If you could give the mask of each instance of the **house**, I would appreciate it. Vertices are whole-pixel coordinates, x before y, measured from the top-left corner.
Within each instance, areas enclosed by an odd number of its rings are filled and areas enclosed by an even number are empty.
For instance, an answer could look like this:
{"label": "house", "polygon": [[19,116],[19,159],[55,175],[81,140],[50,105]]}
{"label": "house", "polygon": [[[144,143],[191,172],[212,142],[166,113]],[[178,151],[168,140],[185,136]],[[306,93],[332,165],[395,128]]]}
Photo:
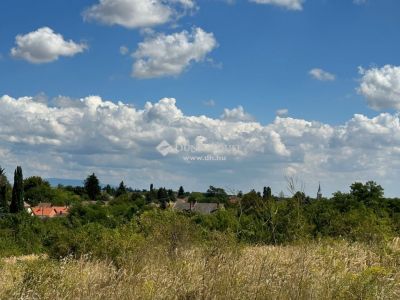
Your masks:
{"label": "house", "polygon": [[177,199],[175,203],[174,203],[172,207],[174,210],[181,211],[191,211],[192,205],[191,203],[187,202],[187,199]]}
{"label": "house", "polygon": [[52,218],[56,216],[56,212],[53,208],[49,207],[34,207],[32,210],[32,215],[41,218]]}
{"label": "house", "polygon": [[32,212],[31,214],[32,216],[36,216],[43,219],[48,218],[50,218],[64,216],[68,215],[69,211],[69,207],[65,206],[52,206],[51,203],[49,208],[47,205],[38,206],[31,208]]}
{"label": "house", "polygon": [[184,212],[192,212],[202,214],[211,214],[220,209],[221,209],[225,208],[223,204],[215,203],[198,203],[200,202],[191,203],[186,201],[188,200],[184,199],[178,199],[173,206],[173,210]]}
{"label": "house", "polygon": [[192,208],[192,212],[200,213],[201,214],[209,214],[213,213],[222,208],[223,208],[223,204],[215,203],[195,203]]}

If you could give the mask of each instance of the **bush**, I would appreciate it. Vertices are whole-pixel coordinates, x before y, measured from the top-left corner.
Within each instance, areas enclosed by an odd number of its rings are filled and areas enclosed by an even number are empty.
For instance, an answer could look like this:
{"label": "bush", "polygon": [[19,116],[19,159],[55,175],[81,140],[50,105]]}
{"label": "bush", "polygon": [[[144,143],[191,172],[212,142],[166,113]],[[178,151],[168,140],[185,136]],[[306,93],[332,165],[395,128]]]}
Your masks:
{"label": "bush", "polygon": [[142,214],[138,220],[138,223],[141,231],[149,242],[152,244],[152,248],[159,252],[161,256],[165,255],[172,257],[176,256],[178,252],[191,247],[197,243],[201,238],[201,232],[200,227],[195,224],[188,218],[185,215],[166,210],[165,211],[155,210],[149,211]]}

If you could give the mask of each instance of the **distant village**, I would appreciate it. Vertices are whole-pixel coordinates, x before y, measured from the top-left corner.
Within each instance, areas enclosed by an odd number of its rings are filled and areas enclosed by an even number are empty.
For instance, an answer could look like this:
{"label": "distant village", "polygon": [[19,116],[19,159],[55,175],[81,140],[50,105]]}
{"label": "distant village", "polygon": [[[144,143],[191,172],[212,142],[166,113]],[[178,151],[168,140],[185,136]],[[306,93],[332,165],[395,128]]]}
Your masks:
{"label": "distant village", "polygon": [[[134,190],[125,186],[123,180],[117,188],[107,185],[101,188],[99,180],[95,174],[88,175],[83,186],[62,186],[52,187],[49,182],[38,176],[23,178],[21,166],[16,168],[14,175],[14,184],[10,184],[3,169],[0,168],[0,214],[11,213],[17,213],[25,210],[29,215],[44,219],[69,216],[72,208],[79,205],[84,206],[96,205],[106,207],[117,204],[126,204],[139,206],[158,207],[162,209],[171,209],[179,212],[196,213],[204,215],[210,214],[226,208],[240,205],[244,194],[240,191],[235,195],[228,195],[224,189],[212,186],[205,192],[185,192],[181,185],[177,192],[163,187],[155,188],[152,183],[149,190]],[[264,187],[262,194],[253,190],[247,194],[247,205],[257,205],[257,199],[261,199],[265,202],[275,199],[284,199],[284,195],[277,197],[272,195],[271,187]],[[311,198],[296,190],[293,180],[288,186],[293,186],[293,195],[302,202],[307,203]],[[321,185],[319,185],[316,199],[322,199]]]}
{"label": "distant village", "polygon": [[[189,196],[181,199],[177,199],[176,202],[171,202],[167,205],[175,211],[184,212],[188,212],[203,214],[211,214],[221,209],[224,209],[224,204],[216,203],[201,203],[195,202],[193,203],[189,201]],[[70,206],[57,206],[50,203],[39,203],[35,206],[31,206],[28,202],[24,202],[24,209],[29,215],[44,219],[58,217],[64,217],[68,215],[70,211]],[[82,204],[87,205],[94,205],[99,203],[96,201],[83,201]],[[238,200],[236,196],[231,196],[229,201],[234,204]],[[107,205],[106,203],[101,205]]]}

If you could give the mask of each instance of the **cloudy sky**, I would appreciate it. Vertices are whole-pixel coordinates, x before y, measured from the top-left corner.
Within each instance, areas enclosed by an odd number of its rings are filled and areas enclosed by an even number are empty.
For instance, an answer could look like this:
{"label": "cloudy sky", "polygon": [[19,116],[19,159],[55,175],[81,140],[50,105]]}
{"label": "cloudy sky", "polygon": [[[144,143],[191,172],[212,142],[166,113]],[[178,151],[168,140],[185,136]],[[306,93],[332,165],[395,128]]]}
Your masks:
{"label": "cloudy sky", "polygon": [[375,180],[383,186],[388,196],[400,196],[400,39],[400,2],[396,0],[60,0],[1,0],[0,5],[0,164],[10,175],[17,164],[22,166],[26,176],[39,175],[49,178],[80,179],[95,171],[103,183],[115,184],[122,180],[134,188],[145,188],[151,183],[177,189],[181,184],[188,190],[204,190],[211,184],[235,191],[271,185],[275,194],[286,190],[285,175],[296,177],[305,182],[306,192],[315,196],[319,181],[326,196],[337,190],[347,191],[353,181]]}

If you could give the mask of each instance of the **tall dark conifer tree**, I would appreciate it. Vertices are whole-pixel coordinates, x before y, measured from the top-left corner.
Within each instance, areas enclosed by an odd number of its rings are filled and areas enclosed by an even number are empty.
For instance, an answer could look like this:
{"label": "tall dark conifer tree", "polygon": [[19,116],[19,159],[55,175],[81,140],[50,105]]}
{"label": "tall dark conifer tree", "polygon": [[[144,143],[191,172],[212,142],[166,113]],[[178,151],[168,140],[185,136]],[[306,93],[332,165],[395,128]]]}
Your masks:
{"label": "tall dark conifer tree", "polygon": [[168,200],[168,194],[166,189],[164,188],[159,188],[158,192],[157,193],[157,197],[160,204],[160,208],[165,209],[166,209],[169,198]]}
{"label": "tall dark conifer tree", "polygon": [[9,207],[6,196],[7,187],[8,183],[5,173],[4,168],[3,170],[0,166],[0,212],[5,213],[6,213],[9,211]]}
{"label": "tall dark conifer tree", "polygon": [[122,195],[127,193],[127,190],[125,185],[123,181],[122,180],[117,190],[116,189],[116,193],[115,196],[118,197]]}
{"label": "tall dark conifer tree", "polygon": [[22,169],[19,165],[15,170],[14,175],[14,183],[12,193],[12,198],[10,208],[10,212],[13,213],[18,213],[23,211],[24,209],[24,197],[23,180],[23,176]]}
{"label": "tall dark conifer tree", "polygon": [[184,198],[185,194],[184,190],[182,186],[181,185],[178,191],[178,196],[177,194],[178,198]]}
{"label": "tall dark conifer tree", "polygon": [[272,192],[270,187],[264,187],[263,192],[263,200],[268,200],[272,198]]}
{"label": "tall dark conifer tree", "polygon": [[93,174],[88,176],[85,181],[85,188],[86,192],[91,200],[97,200],[101,193],[101,189],[100,186],[99,181],[95,174],[93,172]]}

